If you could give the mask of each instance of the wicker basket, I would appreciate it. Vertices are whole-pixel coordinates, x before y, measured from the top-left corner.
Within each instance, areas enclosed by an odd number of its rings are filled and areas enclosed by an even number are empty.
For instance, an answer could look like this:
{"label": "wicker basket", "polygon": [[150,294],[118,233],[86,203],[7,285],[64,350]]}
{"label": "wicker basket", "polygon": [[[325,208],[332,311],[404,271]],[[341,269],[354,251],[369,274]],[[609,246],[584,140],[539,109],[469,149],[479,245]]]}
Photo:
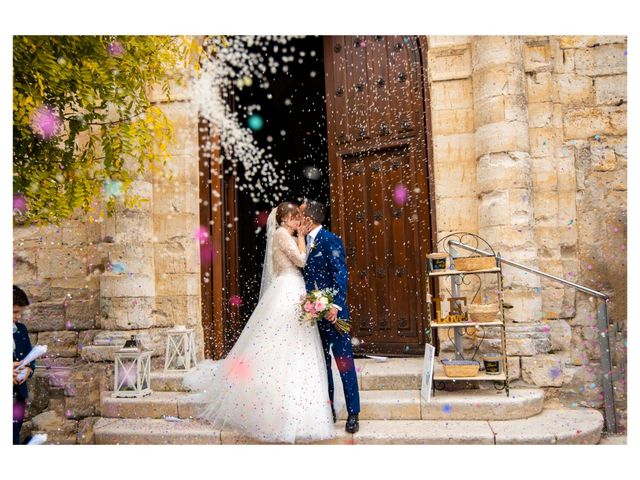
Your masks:
{"label": "wicker basket", "polygon": [[478,374],[480,365],[478,361],[462,360],[451,360],[443,359],[442,363],[445,375],[449,377],[474,377]]}
{"label": "wicker basket", "polygon": [[481,256],[477,257],[462,257],[454,259],[454,265],[457,271],[471,271],[478,270],[491,269],[496,267],[496,261],[495,257],[491,256]]}
{"label": "wicker basket", "polygon": [[468,309],[469,318],[471,322],[492,322],[498,320],[499,308],[497,303],[493,303],[491,304],[469,304]]}

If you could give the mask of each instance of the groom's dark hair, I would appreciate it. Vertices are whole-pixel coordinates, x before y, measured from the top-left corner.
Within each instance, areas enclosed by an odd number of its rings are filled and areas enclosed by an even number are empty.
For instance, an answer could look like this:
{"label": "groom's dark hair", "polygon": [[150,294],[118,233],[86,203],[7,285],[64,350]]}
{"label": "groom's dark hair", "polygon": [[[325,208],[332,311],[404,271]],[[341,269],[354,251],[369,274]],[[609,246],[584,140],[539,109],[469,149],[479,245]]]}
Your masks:
{"label": "groom's dark hair", "polygon": [[304,215],[311,219],[315,223],[320,225],[324,222],[325,218],[325,206],[321,203],[313,200],[305,199],[304,204],[306,205],[304,211]]}

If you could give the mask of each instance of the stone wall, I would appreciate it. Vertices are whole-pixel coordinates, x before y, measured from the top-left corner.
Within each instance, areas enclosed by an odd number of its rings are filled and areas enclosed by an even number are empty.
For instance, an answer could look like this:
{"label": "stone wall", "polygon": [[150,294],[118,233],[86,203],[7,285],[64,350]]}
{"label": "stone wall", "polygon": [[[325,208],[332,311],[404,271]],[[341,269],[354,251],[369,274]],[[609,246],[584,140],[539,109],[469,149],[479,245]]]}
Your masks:
{"label": "stone wall", "polygon": [[34,343],[47,344],[49,351],[30,382],[30,403],[23,435],[32,430],[47,431],[51,443],[89,443],[93,442],[92,425],[100,414],[100,392],[113,389],[113,354],[130,335],[136,334],[144,345],[153,350],[153,369],[163,368],[166,330],[176,324],[196,328],[200,359],[203,355],[202,328],[201,322],[199,246],[195,236],[198,226],[198,144],[197,119],[192,116],[184,89],[174,86],[170,103],[160,93],[152,92],[152,98],[158,103],[174,126],[176,137],[171,149],[170,175],[148,173],[134,182],[132,192],[147,200],[138,207],[125,209],[121,201],[113,218],[95,219],[85,216],[64,222],[61,226],[34,227],[16,226],[14,230],[14,283],[25,289],[32,303],[24,318]]}
{"label": "stone wall", "polygon": [[[438,239],[457,229],[482,235],[505,257],[610,294],[609,314],[616,327],[614,333],[616,400],[622,427],[626,422],[626,37],[488,37],[453,36],[429,37],[428,60],[434,152]],[[596,325],[596,301],[572,289],[505,266],[505,300],[515,306],[508,314],[507,349],[511,378],[546,388],[548,400],[556,399],[570,405],[603,406]],[[480,351],[496,349],[497,332],[488,332]],[[495,285],[486,281],[483,295],[488,302]],[[444,351],[453,354],[452,343],[445,339],[440,343]],[[469,353],[480,340],[466,340]],[[475,283],[462,291],[470,296],[476,287]]]}

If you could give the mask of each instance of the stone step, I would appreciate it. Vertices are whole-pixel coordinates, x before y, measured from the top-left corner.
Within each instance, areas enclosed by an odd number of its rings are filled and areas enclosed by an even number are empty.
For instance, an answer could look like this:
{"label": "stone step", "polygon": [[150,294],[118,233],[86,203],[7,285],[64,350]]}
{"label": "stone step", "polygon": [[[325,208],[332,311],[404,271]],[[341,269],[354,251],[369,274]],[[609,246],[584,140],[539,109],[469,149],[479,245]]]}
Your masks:
{"label": "stone step", "polygon": [[[419,390],[367,390],[360,392],[361,402],[360,420],[503,420],[532,417],[543,410],[544,392],[538,389],[512,389],[508,397],[502,392],[488,390],[470,390],[447,392],[437,392],[429,403],[422,399]],[[185,419],[197,417],[201,405],[192,393],[180,392],[160,392],[154,391],[151,395],[135,399],[111,397],[111,392],[103,392],[101,402],[103,417],[120,418],[162,418],[166,416],[178,417]],[[339,419],[346,420],[346,410],[339,413]]]}
{"label": "stone step", "polygon": [[[352,435],[344,432],[344,422],[337,422],[337,438],[319,443],[348,444],[596,444],[600,441],[604,420],[599,410],[586,409],[546,409],[537,415],[526,419],[510,420],[361,420],[359,432]],[[95,444],[253,444],[260,443],[231,431],[216,430],[204,422],[192,420],[169,421],[161,419],[123,419],[101,418],[94,425]]]}
{"label": "stone step", "polygon": [[[360,390],[420,390],[423,358],[388,358],[385,362],[366,358],[360,359],[355,359],[356,371]],[[182,384],[182,380],[185,374],[184,372],[166,372],[160,370],[151,372],[151,388],[156,391],[186,391]]]}
{"label": "stone step", "polygon": [[165,372],[161,370],[159,371],[152,371],[150,377],[152,390],[157,391],[172,391],[176,392],[187,391],[182,385],[184,374],[184,372]]}

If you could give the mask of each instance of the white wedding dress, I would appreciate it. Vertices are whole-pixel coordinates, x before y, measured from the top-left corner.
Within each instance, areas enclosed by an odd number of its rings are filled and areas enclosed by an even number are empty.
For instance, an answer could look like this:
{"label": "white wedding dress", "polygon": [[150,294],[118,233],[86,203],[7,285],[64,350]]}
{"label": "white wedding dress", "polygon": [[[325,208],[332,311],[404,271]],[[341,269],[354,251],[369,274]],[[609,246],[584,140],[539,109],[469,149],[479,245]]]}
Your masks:
{"label": "white wedding dress", "polygon": [[[198,397],[207,406],[198,417],[208,419],[216,429],[232,430],[265,442],[287,442],[333,439],[335,432],[328,392],[327,371],[321,341],[317,326],[299,322],[301,298],[306,292],[305,283],[300,269],[306,263],[306,254],[299,252],[295,240],[286,229],[275,226],[275,209],[269,217],[268,238],[260,300],[236,343],[224,360],[203,365],[186,375],[184,385],[193,390],[200,390]],[[335,392],[337,399],[343,395]]]}

